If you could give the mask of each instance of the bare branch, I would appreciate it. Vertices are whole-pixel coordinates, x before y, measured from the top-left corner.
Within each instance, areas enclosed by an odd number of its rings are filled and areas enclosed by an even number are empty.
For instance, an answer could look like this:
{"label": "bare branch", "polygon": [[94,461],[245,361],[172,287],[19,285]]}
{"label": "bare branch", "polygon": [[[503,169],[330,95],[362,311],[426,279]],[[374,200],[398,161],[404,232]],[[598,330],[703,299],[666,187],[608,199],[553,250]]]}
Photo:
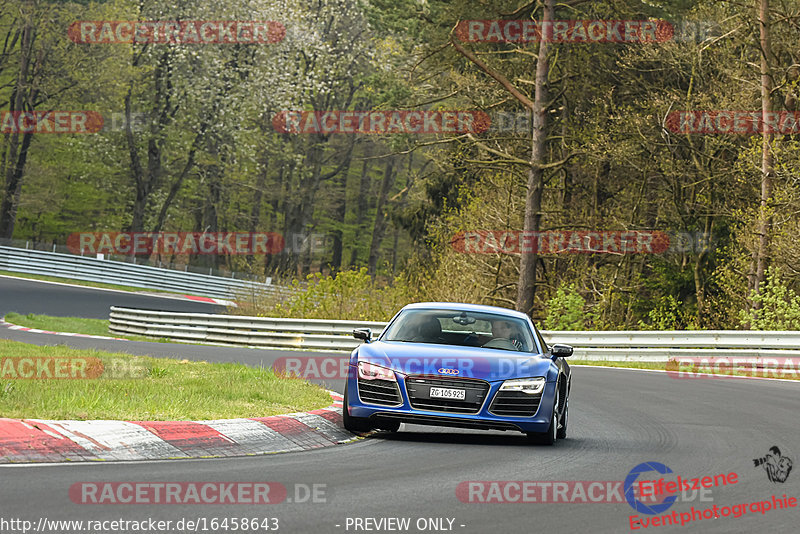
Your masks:
{"label": "bare branch", "polygon": [[534,110],[534,102],[531,100],[518,89],[504,76],[491,68],[477,57],[474,53],[468,50],[458,42],[454,35],[455,26],[450,34],[450,42],[457,51],[494,79],[521,103],[528,108]]}
{"label": "bare branch", "polygon": [[531,162],[527,160],[521,159],[499,150],[493,149],[477,139],[471,134],[466,134],[466,137],[472,141],[476,145],[491,153],[507,160],[510,162],[517,163],[522,165],[531,166]]}

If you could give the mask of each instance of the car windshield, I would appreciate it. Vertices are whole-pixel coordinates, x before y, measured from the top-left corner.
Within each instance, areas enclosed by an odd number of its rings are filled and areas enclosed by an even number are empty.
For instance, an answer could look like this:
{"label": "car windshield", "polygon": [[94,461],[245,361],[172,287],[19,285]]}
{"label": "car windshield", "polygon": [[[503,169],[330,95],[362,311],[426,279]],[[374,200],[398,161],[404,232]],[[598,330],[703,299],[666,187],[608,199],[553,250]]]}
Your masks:
{"label": "car windshield", "polygon": [[530,327],[524,319],[499,314],[469,311],[430,309],[410,309],[402,312],[380,337],[381,341],[390,341],[483,347],[510,351],[537,352]]}

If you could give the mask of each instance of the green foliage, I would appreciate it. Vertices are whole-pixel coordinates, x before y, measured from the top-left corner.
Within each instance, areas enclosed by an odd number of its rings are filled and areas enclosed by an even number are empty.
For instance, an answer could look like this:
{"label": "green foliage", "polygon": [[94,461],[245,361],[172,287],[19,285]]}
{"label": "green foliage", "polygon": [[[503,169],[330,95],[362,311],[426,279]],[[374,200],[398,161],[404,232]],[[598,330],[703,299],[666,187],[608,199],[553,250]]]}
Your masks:
{"label": "green foliage", "polygon": [[649,322],[639,321],[639,327],[643,330],[676,330],[689,328],[691,324],[689,320],[691,316],[686,312],[683,302],[677,299],[672,295],[666,295],[658,298],[654,307],[649,310],[647,314]]}
{"label": "green foliage", "polygon": [[[14,194],[15,239],[62,244],[72,232],[123,231],[135,223],[145,231],[282,232],[290,247],[295,237],[315,233],[326,236],[324,250],[290,250],[268,257],[187,255],[160,260],[288,279],[296,276],[297,296],[285,302],[248,294],[235,313],[382,320],[411,300],[450,300],[514,307],[521,258],[515,254],[459,252],[455,246],[459,232],[523,230],[532,136],[526,106],[447,42],[456,20],[540,19],[542,2],[446,0],[343,0],[250,2],[183,0],[179,2],[5,0],[0,6],[0,39],[9,44],[0,57],[0,101],[9,103],[20,82],[35,110],[97,110],[107,119],[103,131],[90,135],[35,135],[29,148],[20,192],[0,190],[0,200]],[[758,135],[686,135],[669,127],[668,115],[682,110],[760,110],[758,24],[752,5],[714,0],[599,0],[556,5],[556,19],[665,20],[686,23],[713,21],[713,38],[685,35],[647,46],[611,44],[553,46],[550,64],[546,162],[539,230],[633,231],[699,232],[719,238],[713,250],[674,250],[661,254],[566,254],[549,251],[538,255],[534,317],[558,328],[733,328],[743,324],[794,325],[794,296],[768,284],[758,297],[762,310],[740,317],[748,302],[746,274],[756,245],[760,203],[762,138]],[[77,45],[65,37],[66,28],[76,20],[280,20],[288,30],[281,42],[263,46],[191,46],[154,44]],[[471,135],[284,135],[271,122],[281,110],[306,110],[483,110],[491,116],[493,129]],[[775,223],[769,231],[770,265],[793,266],[799,254],[800,141],[788,135],[773,138],[774,184],[768,215]],[[796,14],[792,1],[770,6],[775,109],[800,110]],[[536,45],[476,41],[464,46],[533,99]],[[36,27],[27,79],[21,79],[21,29],[30,19]],[[0,136],[1,183],[11,165],[11,136]],[[501,127],[496,113],[527,118],[512,129]],[[133,115],[130,136],[121,126],[126,100]],[[382,187],[389,154],[395,154],[394,177]],[[374,267],[372,280],[362,271],[334,273],[368,264]],[[581,295],[567,284],[592,284]]]}
{"label": "green foliage", "polygon": [[341,272],[334,276],[324,276],[319,273],[308,275],[306,283],[302,285],[298,280],[294,280],[292,286],[296,294],[287,300],[258,315],[265,316],[322,319],[333,319],[387,321],[403,306],[413,301],[413,293],[409,285],[398,279],[394,284],[378,288],[367,272],[367,268],[357,270]]}
{"label": "green foliage", "polygon": [[748,325],[754,330],[800,330],[800,296],[793,289],[789,288],[781,278],[779,269],[772,267],[767,270],[766,280],[759,293],[752,294],[751,298],[754,304],[759,305],[758,309],[753,308],[748,311],[742,311],[740,316],[741,324]]}
{"label": "green foliage", "polygon": [[586,326],[586,315],[585,311],[586,303],[585,299],[581,296],[573,284],[566,288],[562,287],[558,288],[555,295],[547,301],[546,309],[547,311],[547,317],[544,324],[546,330],[583,330]]}

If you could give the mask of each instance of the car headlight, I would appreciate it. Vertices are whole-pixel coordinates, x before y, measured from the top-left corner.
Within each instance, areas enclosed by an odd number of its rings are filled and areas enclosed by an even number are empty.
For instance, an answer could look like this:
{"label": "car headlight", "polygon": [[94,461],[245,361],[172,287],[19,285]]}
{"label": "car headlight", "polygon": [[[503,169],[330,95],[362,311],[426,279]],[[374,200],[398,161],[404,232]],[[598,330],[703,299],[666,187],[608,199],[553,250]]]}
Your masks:
{"label": "car headlight", "polygon": [[396,382],[396,378],[394,372],[387,368],[376,365],[363,361],[358,361],[358,378],[366,380],[386,380]]}
{"label": "car headlight", "polygon": [[537,377],[535,378],[530,378],[506,380],[500,387],[500,391],[517,391],[529,394],[537,394],[541,393],[546,382],[545,377]]}

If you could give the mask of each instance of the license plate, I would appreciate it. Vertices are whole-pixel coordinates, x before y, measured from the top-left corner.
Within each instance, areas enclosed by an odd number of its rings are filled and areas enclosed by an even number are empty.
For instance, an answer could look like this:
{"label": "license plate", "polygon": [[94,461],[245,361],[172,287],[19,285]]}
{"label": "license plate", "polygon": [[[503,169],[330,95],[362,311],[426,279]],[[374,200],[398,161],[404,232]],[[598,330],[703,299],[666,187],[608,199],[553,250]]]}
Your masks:
{"label": "license plate", "polygon": [[465,395],[466,391],[462,389],[443,388],[437,387],[431,387],[429,394],[430,398],[437,398],[459,400],[465,400]]}

